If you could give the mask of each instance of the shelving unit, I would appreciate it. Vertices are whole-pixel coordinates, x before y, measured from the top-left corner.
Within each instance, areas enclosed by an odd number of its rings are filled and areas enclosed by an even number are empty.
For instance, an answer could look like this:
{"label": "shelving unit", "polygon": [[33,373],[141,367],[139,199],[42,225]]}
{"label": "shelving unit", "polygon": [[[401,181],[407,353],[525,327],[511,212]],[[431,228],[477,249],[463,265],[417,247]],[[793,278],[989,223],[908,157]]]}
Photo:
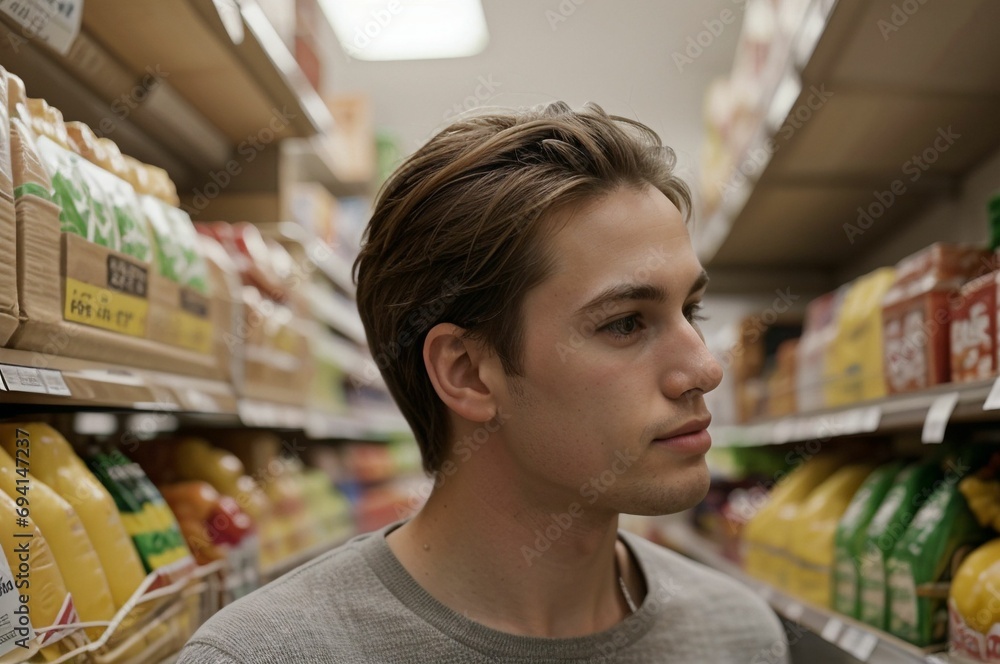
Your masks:
{"label": "shelving unit", "polygon": [[[1000,108],[1000,42],[980,27],[1000,21],[1000,5],[989,0],[959,0],[947,3],[922,3],[897,30],[885,32],[897,4],[890,0],[813,0],[794,44],[784,73],[767,99],[765,117],[738,165],[748,177],[734,172],[722,205],[694,237],[699,256],[711,269],[750,273],[771,270],[795,274],[796,283],[812,283],[830,290],[839,283],[832,272],[876,246],[931,202],[955,190],[960,180],[1000,146],[1000,126],[994,121]],[[905,189],[859,233],[847,232],[845,224],[858,225],[859,209],[877,203],[875,192],[889,191],[897,179]],[[935,151],[931,168],[914,170],[913,157],[929,149]],[[950,128],[962,137],[934,142]]]}
{"label": "shelving unit", "polygon": [[883,399],[809,413],[803,413],[746,424],[715,427],[712,431],[714,443],[720,447],[730,447],[764,445],[827,439],[854,435],[887,433],[905,430],[920,430],[935,404],[951,398],[958,400],[947,422],[964,423],[1000,420],[1000,414],[995,411],[1000,405],[990,398],[994,391],[1000,396],[997,378],[963,384],[945,384],[920,392],[890,396]]}
{"label": "shelving unit", "polygon": [[721,555],[716,546],[701,536],[683,521],[668,518],[657,526],[655,539],[692,559],[735,578],[768,601],[777,614],[815,634],[862,662],[873,664],[950,664],[955,661],[944,652],[917,648],[893,636],[835,612],[803,601],[747,575],[734,563]]}

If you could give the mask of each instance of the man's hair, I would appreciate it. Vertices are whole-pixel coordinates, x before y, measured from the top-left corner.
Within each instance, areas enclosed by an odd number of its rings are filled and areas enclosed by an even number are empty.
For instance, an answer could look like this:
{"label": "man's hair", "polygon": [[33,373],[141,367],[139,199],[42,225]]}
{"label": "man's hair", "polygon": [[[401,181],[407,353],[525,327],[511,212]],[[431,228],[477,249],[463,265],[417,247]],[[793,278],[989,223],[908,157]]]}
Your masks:
{"label": "man's hair", "polygon": [[412,429],[421,450],[425,470],[433,474],[448,456],[448,410],[435,392],[424,365],[422,350],[427,331],[442,321],[455,324],[496,352],[508,377],[521,377],[523,333],[520,311],[525,294],[548,276],[553,259],[545,249],[552,227],[544,221],[556,208],[598,198],[622,186],[641,188],[652,184],[687,216],[690,210],[690,192],[673,173],[674,155],[651,129],[636,121],[609,115],[593,103],[576,112],[561,101],[543,107],[463,118],[448,126],[402,163],[380,190],[361,251],[355,262],[358,306],[374,359],[392,395]]}

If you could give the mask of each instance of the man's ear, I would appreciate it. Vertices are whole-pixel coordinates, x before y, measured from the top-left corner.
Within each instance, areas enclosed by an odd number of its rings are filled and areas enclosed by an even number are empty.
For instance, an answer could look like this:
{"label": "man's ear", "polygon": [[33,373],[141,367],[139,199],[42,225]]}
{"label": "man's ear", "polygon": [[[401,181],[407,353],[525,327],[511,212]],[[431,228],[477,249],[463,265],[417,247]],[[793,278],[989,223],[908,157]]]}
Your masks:
{"label": "man's ear", "polygon": [[446,406],[464,419],[475,422],[486,422],[495,417],[498,411],[496,397],[485,376],[490,370],[483,366],[484,354],[475,341],[464,337],[466,330],[451,323],[438,323],[427,332],[423,347],[423,357],[426,370],[435,390]]}

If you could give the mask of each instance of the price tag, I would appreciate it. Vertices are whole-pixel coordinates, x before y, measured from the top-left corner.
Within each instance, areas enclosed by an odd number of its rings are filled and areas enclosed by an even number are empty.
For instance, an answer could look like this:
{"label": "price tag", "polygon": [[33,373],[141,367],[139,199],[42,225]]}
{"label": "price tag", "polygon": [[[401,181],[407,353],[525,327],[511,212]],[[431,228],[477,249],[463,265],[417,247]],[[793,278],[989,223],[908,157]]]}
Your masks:
{"label": "price tag", "polygon": [[821,633],[821,637],[825,640],[831,643],[836,644],[843,628],[843,624],[838,618],[830,618],[824,627]]}
{"label": "price tag", "polygon": [[928,410],[924,424],[921,439],[924,444],[935,444],[943,441],[946,428],[950,418],[958,402],[960,396],[958,392],[954,392],[938,396]]}
{"label": "price tag", "polygon": [[83,8],[83,0],[0,0],[0,11],[9,16],[22,27],[20,38],[24,40],[39,40],[63,55],[67,54],[72,44],[79,33]]}
{"label": "price tag", "polygon": [[868,433],[877,431],[881,422],[882,410],[877,405],[869,408],[865,409],[861,424],[860,433]]}
{"label": "price tag", "polygon": [[71,392],[64,380],[61,372],[56,370],[40,369],[38,371],[47,390],[48,394],[60,396],[71,396]]}
{"label": "price tag", "polygon": [[839,647],[860,661],[867,662],[878,644],[878,638],[876,634],[849,627],[844,631],[838,642]]}
{"label": "price tag", "polygon": [[927,664],[951,664],[948,660],[943,657],[936,655],[932,654],[927,656],[926,660]]}
{"label": "price tag", "polygon": [[804,612],[804,606],[796,602],[790,602],[785,608],[784,613],[785,617],[794,622],[799,622]]}
{"label": "price tag", "polygon": [[38,369],[11,365],[0,365],[0,371],[7,386],[10,391],[47,394],[48,390]]}
{"label": "price tag", "polygon": [[995,410],[1000,409],[1000,378],[999,376],[995,382],[994,382],[990,391],[984,402],[983,407],[983,411]]}

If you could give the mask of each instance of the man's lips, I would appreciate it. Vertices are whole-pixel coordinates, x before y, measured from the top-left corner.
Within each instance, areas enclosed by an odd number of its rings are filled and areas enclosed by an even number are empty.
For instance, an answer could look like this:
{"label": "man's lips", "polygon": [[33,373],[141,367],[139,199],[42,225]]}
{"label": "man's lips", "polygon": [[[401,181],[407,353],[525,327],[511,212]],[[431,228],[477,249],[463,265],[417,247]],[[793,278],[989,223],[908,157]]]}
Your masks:
{"label": "man's lips", "polygon": [[655,438],[652,443],[656,445],[666,447],[676,452],[691,454],[704,454],[711,448],[711,437],[707,430],[707,428],[711,421],[711,417],[691,420],[680,427]]}

